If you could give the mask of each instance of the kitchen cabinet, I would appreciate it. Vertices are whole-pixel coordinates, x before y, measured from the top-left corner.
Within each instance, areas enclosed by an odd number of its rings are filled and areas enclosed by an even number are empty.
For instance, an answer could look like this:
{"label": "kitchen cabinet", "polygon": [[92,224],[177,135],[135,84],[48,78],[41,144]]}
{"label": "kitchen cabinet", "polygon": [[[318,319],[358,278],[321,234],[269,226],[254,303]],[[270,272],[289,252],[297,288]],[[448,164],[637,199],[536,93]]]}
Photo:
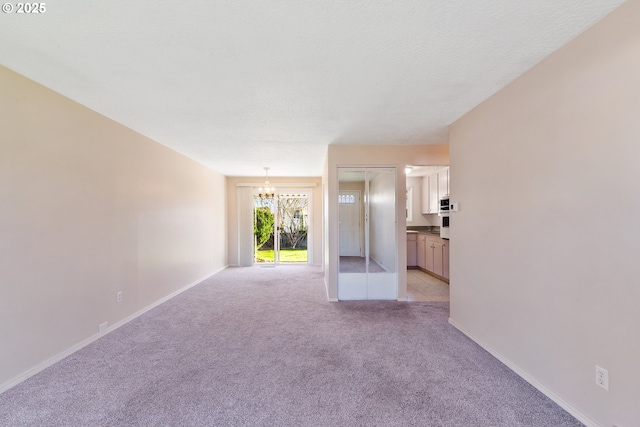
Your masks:
{"label": "kitchen cabinet", "polygon": [[449,195],[449,167],[441,170],[437,172],[438,182],[438,197],[439,199],[445,196]]}
{"label": "kitchen cabinet", "polygon": [[449,241],[434,235],[424,234],[418,234],[418,267],[423,270],[433,274],[448,281],[449,277]]}
{"label": "kitchen cabinet", "polygon": [[418,235],[417,233],[407,233],[407,267],[417,267],[418,263],[417,264],[418,256],[417,251]]}
{"label": "kitchen cabinet", "polygon": [[439,201],[438,188],[438,174],[434,174],[430,176],[429,186],[430,208],[430,213],[438,213],[440,205]]}
{"label": "kitchen cabinet", "polygon": [[425,269],[430,272],[435,272],[434,269],[435,264],[434,255],[434,251],[433,247],[434,243],[431,239],[427,238],[425,254],[426,256],[425,265]]}
{"label": "kitchen cabinet", "polygon": [[429,214],[429,177],[423,175],[421,185],[421,214]]}
{"label": "kitchen cabinet", "polygon": [[443,264],[443,277],[447,279],[448,280],[450,276],[449,275],[449,241],[445,240],[444,239],[442,244]]}
{"label": "kitchen cabinet", "polygon": [[439,177],[437,172],[433,174],[423,176],[422,180],[421,195],[421,210],[422,214],[434,214],[439,212]]}
{"label": "kitchen cabinet", "polygon": [[417,264],[420,269],[426,270],[426,250],[427,248],[426,235],[420,233],[417,238]]}
{"label": "kitchen cabinet", "polygon": [[421,195],[421,214],[429,214],[433,208],[431,204],[430,189],[431,189],[430,184],[431,177],[428,175],[422,176]]}
{"label": "kitchen cabinet", "polygon": [[442,243],[439,241],[432,241],[430,248],[433,255],[433,267],[432,272],[439,276],[444,277],[443,262],[443,258]]}

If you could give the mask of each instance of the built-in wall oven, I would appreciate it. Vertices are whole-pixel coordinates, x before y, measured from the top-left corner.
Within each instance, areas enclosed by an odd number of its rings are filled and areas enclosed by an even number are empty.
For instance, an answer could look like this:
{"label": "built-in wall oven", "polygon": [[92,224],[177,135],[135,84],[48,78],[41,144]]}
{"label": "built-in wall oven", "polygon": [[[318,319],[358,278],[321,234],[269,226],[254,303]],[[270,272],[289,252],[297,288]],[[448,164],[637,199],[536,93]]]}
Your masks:
{"label": "built-in wall oven", "polygon": [[445,239],[449,239],[450,219],[449,213],[450,211],[450,202],[448,196],[445,196],[440,199],[439,217],[441,218],[440,231],[440,237]]}

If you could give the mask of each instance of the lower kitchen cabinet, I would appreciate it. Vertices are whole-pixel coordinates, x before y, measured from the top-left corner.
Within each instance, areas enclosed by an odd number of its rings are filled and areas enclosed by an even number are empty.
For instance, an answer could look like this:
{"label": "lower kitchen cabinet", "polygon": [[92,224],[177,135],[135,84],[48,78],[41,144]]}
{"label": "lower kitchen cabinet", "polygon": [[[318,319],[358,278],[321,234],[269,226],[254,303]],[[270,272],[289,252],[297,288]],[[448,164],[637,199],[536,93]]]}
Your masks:
{"label": "lower kitchen cabinet", "polygon": [[442,246],[443,262],[443,277],[447,279],[448,280],[450,276],[449,275],[449,241],[447,240],[443,240]]}
{"label": "lower kitchen cabinet", "polygon": [[443,258],[442,243],[439,241],[433,241],[431,247],[433,253],[434,265],[432,272],[433,272],[439,276],[444,277],[443,264]]}
{"label": "lower kitchen cabinet", "polygon": [[417,243],[417,264],[419,268],[425,270],[427,266],[426,265],[426,248],[427,250],[426,241],[426,235],[419,233]]}
{"label": "lower kitchen cabinet", "polygon": [[435,272],[435,263],[436,261],[434,255],[434,243],[432,239],[427,238],[426,246],[427,246],[426,250],[426,254],[425,269],[430,272]]}
{"label": "lower kitchen cabinet", "polygon": [[407,266],[415,268],[418,264],[417,262],[418,258],[417,253],[417,239],[418,235],[415,233],[407,233]]}
{"label": "lower kitchen cabinet", "polygon": [[448,281],[449,277],[449,241],[436,236],[425,234],[418,234],[418,267],[423,270]]}

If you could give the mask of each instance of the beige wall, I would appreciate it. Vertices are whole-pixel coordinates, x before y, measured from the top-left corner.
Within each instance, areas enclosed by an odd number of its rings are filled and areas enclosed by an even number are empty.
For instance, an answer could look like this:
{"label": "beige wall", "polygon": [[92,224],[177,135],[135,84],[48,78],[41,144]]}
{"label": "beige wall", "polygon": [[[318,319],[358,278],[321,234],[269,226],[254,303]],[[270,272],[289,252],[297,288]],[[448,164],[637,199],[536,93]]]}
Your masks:
{"label": "beige wall", "polygon": [[[287,185],[292,185],[291,190],[311,190],[311,207],[312,213],[310,258],[309,264],[321,265],[322,261],[322,240],[323,242],[322,223],[323,202],[322,193],[322,179],[319,177],[297,177],[293,178],[269,177],[270,183],[276,186],[276,190],[288,188]],[[227,177],[227,205],[228,227],[228,265],[239,265],[238,250],[238,238],[239,240],[237,194],[236,190],[239,185],[255,184],[256,188],[265,182],[265,178],[247,177]]]}
{"label": "beige wall", "polygon": [[[399,177],[404,177],[404,169],[406,165],[417,165],[432,166],[449,164],[449,147],[444,145],[398,146],[374,146],[360,145],[355,146],[337,145],[330,145],[327,154],[324,173],[325,184],[324,188],[325,199],[329,201],[324,213],[327,238],[325,250],[325,280],[328,298],[333,301],[337,300],[338,262],[339,253],[338,234],[338,182],[337,167],[344,167],[365,165],[376,166],[396,166]],[[399,266],[406,266],[406,228],[404,198],[406,190],[406,179],[398,179],[396,199],[401,201],[397,206],[397,224],[398,242],[397,253]],[[402,300],[406,299],[406,268],[398,268],[398,298]]]}
{"label": "beige wall", "polygon": [[[226,265],[225,177],[156,143],[5,68],[0,67],[0,270],[0,304],[0,392],[59,357],[96,337],[101,323],[116,324],[175,292],[208,276]],[[123,291],[123,303],[116,304],[116,291]]]}
{"label": "beige wall", "polygon": [[[629,2],[452,125],[450,131],[452,202],[460,202],[460,211],[454,214],[455,227],[451,229],[451,321],[579,417],[588,425],[637,426],[640,419],[640,309],[640,262],[640,190],[640,2]],[[610,370],[610,392],[595,386],[595,364]]]}

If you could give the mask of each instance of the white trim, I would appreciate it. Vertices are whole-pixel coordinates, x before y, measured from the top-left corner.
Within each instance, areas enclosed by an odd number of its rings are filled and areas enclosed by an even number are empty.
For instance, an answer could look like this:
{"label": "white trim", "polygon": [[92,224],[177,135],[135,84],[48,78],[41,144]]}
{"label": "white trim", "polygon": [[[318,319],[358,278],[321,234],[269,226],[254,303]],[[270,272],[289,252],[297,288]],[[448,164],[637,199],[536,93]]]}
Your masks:
{"label": "white trim", "polygon": [[35,366],[13,378],[1,384],[0,385],[0,394],[10,389],[58,362],[90,344],[154,308],[207,279],[227,268],[229,266],[225,266],[207,275],[160,299],[148,306],[110,326],[104,331],[94,335],[78,343],[58,354]]}
{"label": "white trim", "polygon": [[467,331],[449,317],[449,323],[472,340],[522,378],[543,394],[553,401],[587,427],[601,427],[591,418],[579,410],[538,381],[508,359],[487,345],[472,334]]}

